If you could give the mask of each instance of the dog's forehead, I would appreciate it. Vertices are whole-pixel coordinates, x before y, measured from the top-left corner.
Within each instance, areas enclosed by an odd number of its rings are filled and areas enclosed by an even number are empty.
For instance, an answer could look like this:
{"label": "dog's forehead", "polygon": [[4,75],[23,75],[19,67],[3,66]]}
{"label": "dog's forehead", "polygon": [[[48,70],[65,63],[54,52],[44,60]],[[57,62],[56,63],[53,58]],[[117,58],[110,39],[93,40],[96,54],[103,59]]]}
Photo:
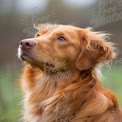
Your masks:
{"label": "dog's forehead", "polygon": [[53,34],[63,35],[72,36],[70,37],[75,36],[76,39],[77,37],[77,31],[76,27],[72,26],[65,25],[61,25],[57,27],[53,29],[51,29],[53,30],[49,32]]}
{"label": "dog's forehead", "polygon": [[61,25],[56,28],[55,29],[59,30],[73,32],[71,31],[76,31],[76,27],[75,26],[65,25]]}

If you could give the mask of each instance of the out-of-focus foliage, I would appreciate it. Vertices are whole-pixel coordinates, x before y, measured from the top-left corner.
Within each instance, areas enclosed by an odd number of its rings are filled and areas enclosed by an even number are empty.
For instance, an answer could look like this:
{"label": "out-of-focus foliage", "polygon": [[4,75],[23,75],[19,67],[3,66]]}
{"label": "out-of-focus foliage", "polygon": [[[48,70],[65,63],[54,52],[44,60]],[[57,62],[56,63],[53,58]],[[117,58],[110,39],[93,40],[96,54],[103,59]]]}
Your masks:
{"label": "out-of-focus foliage", "polygon": [[0,122],[17,122],[17,120],[19,120],[21,114],[20,110],[21,110],[20,108],[22,99],[20,91],[18,86],[19,86],[17,82],[18,80],[17,81],[18,74],[17,76],[16,71],[11,71],[11,70],[7,68],[8,69],[4,69],[0,70]]}

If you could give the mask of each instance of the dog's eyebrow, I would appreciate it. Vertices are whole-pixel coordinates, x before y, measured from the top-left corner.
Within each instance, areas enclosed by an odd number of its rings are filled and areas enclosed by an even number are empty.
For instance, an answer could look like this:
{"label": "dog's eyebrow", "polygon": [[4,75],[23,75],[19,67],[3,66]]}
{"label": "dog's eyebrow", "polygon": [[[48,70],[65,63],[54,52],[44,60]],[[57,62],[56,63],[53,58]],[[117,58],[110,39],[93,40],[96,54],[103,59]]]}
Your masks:
{"label": "dog's eyebrow", "polygon": [[55,32],[55,35],[65,35],[64,32],[60,31],[61,32]]}

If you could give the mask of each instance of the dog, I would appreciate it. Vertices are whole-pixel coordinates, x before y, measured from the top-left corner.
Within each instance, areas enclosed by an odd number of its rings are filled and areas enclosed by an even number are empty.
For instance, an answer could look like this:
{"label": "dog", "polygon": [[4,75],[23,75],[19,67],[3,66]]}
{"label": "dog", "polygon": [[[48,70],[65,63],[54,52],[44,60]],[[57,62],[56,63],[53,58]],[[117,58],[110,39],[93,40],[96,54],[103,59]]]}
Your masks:
{"label": "dog", "polygon": [[25,65],[20,81],[21,88],[24,96],[23,119],[24,122],[122,122],[122,112],[118,104],[118,102],[115,96],[111,91],[104,88],[101,84],[101,78],[100,67],[109,62],[116,57],[116,52],[114,47],[111,42],[107,41],[109,34],[101,32],[96,32],[91,29],[93,28],[81,28],[70,25],[51,24],[45,23],[46,24],[41,24],[35,27],[37,29],[37,33],[35,34],[34,38],[30,38],[20,41],[18,51],[18,57]]}

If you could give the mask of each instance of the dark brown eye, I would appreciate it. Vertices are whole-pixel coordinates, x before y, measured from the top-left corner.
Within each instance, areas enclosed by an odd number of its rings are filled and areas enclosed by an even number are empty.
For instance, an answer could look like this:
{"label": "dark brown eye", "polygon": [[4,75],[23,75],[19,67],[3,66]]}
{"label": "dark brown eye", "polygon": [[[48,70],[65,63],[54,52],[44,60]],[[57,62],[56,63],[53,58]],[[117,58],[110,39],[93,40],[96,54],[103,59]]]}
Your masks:
{"label": "dark brown eye", "polygon": [[58,39],[60,41],[66,41],[65,37],[61,36],[59,36]]}
{"label": "dark brown eye", "polygon": [[41,34],[37,34],[36,37],[39,37],[40,35]]}

